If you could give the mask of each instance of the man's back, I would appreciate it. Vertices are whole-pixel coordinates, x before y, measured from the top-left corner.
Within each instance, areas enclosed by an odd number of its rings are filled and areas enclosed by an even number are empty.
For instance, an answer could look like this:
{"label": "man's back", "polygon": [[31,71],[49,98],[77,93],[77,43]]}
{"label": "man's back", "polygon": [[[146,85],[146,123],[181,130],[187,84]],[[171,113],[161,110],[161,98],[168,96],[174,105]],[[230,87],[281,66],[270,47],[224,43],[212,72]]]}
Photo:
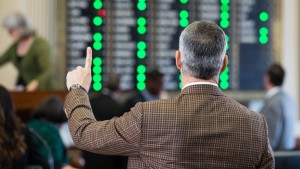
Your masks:
{"label": "man's back", "polygon": [[[267,128],[266,123],[263,117],[257,113],[251,112],[236,102],[224,96],[218,87],[209,85],[196,85],[185,88],[178,97],[174,99],[140,103],[122,117],[97,123],[91,122],[84,125],[90,117],[86,111],[76,112],[75,117],[71,113],[70,124],[74,120],[81,124],[82,127],[70,126],[71,133],[77,146],[88,149],[97,153],[127,155],[129,155],[128,168],[184,168],[188,169],[193,168],[228,168],[232,169],[261,168],[273,168],[273,155],[267,139]],[[68,108],[69,98],[74,98],[72,91],[66,102]],[[110,133],[102,136],[97,133]],[[84,99],[78,98],[79,102]],[[82,107],[88,106],[83,103]]]}
{"label": "man's back", "polygon": [[296,110],[295,105],[293,101],[286,93],[281,90],[273,96],[267,99],[264,106],[261,111],[261,112],[266,118],[268,124],[270,143],[274,151],[275,150],[289,150],[294,149],[296,140],[294,134],[294,129],[296,114]]}

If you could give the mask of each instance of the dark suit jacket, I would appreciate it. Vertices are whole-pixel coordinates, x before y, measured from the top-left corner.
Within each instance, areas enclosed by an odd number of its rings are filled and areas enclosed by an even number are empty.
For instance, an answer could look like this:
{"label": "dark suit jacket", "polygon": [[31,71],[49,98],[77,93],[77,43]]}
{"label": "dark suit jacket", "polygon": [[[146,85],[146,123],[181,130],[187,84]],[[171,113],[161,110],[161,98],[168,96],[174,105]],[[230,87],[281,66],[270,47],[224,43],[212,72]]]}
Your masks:
{"label": "dark suit jacket", "polygon": [[[117,117],[122,116],[121,110],[121,106],[111,97],[108,95],[103,94],[96,92],[98,93],[92,93],[89,95],[92,109],[95,117],[97,121],[109,120],[110,119],[114,117]],[[127,167],[127,157],[117,156],[112,156],[93,153],[87,151],[83,151],[83,157],[85,160],[85,169],[97,169],[101,168],[108,169],[126,169]]]}
{"label": "dark suit jacket", "polygon": [[142,103],[138,103],[130,112],[126,113],[121,117],[99,122],[95,121],[87,95],[82,89],[73,90],[69,93],[66,99],[65,108],[69,122],[70,131],[76,145],[81,148],[97,153],[120,155],[129,155],[128,168],[138,169],[149,168],[177,168],[190,169],[194,168],[213,169],[251,169],[255,168],[266,169],[274,168],[274,160],[273,153],[268,140],[266,121],[262,115],[250,111],[246,108],[235,101],[225,96],[218,87],[210,85],[193,85],[182,90],[179,96],[173,99],[162,100]]}

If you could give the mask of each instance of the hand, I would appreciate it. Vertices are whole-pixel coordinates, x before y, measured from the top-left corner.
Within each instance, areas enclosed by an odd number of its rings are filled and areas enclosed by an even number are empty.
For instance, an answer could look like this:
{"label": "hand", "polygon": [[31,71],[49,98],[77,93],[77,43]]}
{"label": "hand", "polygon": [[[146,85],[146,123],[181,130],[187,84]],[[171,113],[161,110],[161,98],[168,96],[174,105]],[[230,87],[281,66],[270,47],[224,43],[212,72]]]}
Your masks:
{"label": "hand", "polygon": [[87,50],[86,58],[85,67],[78,66],[75,70],[68,72],[66,79],[66,83],[68,90],[73,84],[77,84],[81,85],[88,93],[90,87],[91,81],[91,74],[92,56],[92,50],[89,46],[87,49]]}
{"label": "hand", "polygon": [[26,87],[26,91],[28,92],[32,92],[36,90],[37,90],[39,84],[38,80],[32,80]]}

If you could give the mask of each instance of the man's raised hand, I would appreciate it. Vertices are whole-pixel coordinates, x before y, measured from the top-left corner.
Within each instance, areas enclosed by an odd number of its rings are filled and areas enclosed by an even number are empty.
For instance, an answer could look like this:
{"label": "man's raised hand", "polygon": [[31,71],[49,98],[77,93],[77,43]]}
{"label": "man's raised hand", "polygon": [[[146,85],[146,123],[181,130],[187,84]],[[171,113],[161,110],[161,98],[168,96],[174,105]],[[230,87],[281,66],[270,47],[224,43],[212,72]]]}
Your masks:
{"label": "man's raised hand", "polygon": [[83,67],[79,66],[74,70],[67,73],[66,82],[67,88],[70,89],[70,88],[73,84],[77,84],[81,85],[88,93],[90,87],[91,81],[91,75],[92,57],[92,49],[89,47],[87,47],[86,57],[85,66]]}

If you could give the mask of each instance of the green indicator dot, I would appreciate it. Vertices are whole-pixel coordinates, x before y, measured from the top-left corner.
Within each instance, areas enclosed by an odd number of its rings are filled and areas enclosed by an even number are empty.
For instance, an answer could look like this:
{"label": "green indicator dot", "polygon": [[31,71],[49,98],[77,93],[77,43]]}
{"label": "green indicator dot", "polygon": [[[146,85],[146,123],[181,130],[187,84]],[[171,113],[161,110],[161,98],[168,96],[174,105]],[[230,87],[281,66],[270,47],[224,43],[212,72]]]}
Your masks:
{"label": "green indicator dot", "polygon": [[183,27],[187,27],[189,22],[188,21],[187,19],[181,19],[180,22],[180,26]]}
{"label": "green indicator dot", "polygon": [[99,10],[100,9],[102,8],[102,2],[99,0],[95,0],[97,1],[94,1],[93,5],[95,9]]}
{"label": "green indicator dot", "polygon": [[229,70],[229,68],[227,66],[226,68],[223,72],[223,73],[228,74]]}
{"label": "green indicator dot", "polygon": [[93,22],[95,26],[99,26],[102,25],[102,18],[98,16],[96,16],[95,18],[94,16]]}
{"label": "green indicator dot", "polygon": [[141,34],[145,34],[147,30],[145,26],[139,26],[138,29],[138,33]]}
{"label": "green indicator dot", "polygon": [[267,36],[260,36],[259,38],[259,42],[262,44],[266,44],[268,41],[269,40]]}
{"label": "green indicator dot", "polygon": [[179,1],[183,4],[186,4],[190,1],[186,0],[181,0]]}
{"label": "green indicator dot", "polygon": [[222,73],[220,76],[220,80],[223,81],[228,81],[229,77],[227,73]]}
{"label": "green indicator dot", "polygon": [[93,77],[93,81],[96,82],[101,82],[102,78],[102,76],[98,74],[95,74]]}
{"label": "green indicator dot", "polygon": [[140,59],[144,59],[146,56],[146,51],[142,50],[139,50],[137,53],[137,57]]}
{"label": "green indicator dot", "polygon": [[220,14],[220,18],[223,20],[228,20],[230,16],[228,12],[223,12]]}
{"label": "green indicator dot", "polygon": [[94,83],[93,85],[93,89],[96,91],[100,91],[102,88],[102,84],[100,83]]}
{"label": "green indicator dot", "polygon": [[227,42],[231,39],[230,38],[228,35],[225,35],[225,38]]}
{"label": "green indicator dot", "polygon": [[94,41],[101,41],[102,39],[102,34],[100,33],[95,33],[93,36]]}
{"label": "green indicator dot", "polygon": [[230,45],[228,44],[226,44],[226,51],[230,49]]}
{"label": "green indicator dot", "polygon": [[182,89],[182,82],[179,83],[179,88]]}
{"label": "green indicator dot", "polygon": [[140,26],[145,26],[147,22],[145,18],[143,17],[139,17],[137,21],[137,24]]}
{"label": "green indicator dot", "polygon": [[221,11],[224,12],[228,12],[230,8],[229,5],[224,5],[224,3],[221,7]]}
{"label": "green indicator dot", "polygon": [[145,42],[143,41],[139,41],[137,45],[137,48],[140,50],[145,50],[147,46]]}
{"label": "green indicator dot", "polygon": [[101,50],[102,48],[102,43],[100,42],[94,42],[93,44],[93,48],[96,50]]}
{"label": "green indicator dot", "polygon": [[261,12],[259,17],[261,21],[265,22],[266,21],[268,20],[269,16],[267,12]]}
{"label": "green indicator dot", "polygon": [[98,57],[97,57],[93,59],[93,63],[95,66],[99,66],[102,65],[102,59]]}
{"label": "green indicator dot", "polygon": [[142,82],[146,80],[146,78],[145,74],[138,74],[137,77],[137,81]]}
{"label": "green indicator dot", "polygon": [[143,11],[145,10],[147,6],[146,3],[147,2],[143,2],[142,1],[138,2],[137,6],[138,10]]}
{"label": "green indicator dot", "polygon": [[179,80],[182,80],[182,75],[180,73],[179,78]]}
{"label": "green indicator dot", "polygon": [[184,10],[180,11],[179,15],[181,19],[187,19],[189,15],[188,11]]}
{"label": "green indicator dot", "polygon": [[229,21],[227,20],[221,20],[220,25],[221,27],[225,29],[229,27]]}
{"label": "green indicator dot", "polygon": [[220,84],[220,88],[223,90],[227,90],[229,87],[229,83],[227,82],[221,82]]}
{"label": "green indicator dot", "polygon": [[262,27],[262,29],[261,27],[259,31],[260,35],[266,35],[264,36],[268,35],[269,31],[266,27]]}
{"label": "green indicator dot", "polygon": [[221,4],[229,4],[230,0],[220,0],[221,2]]}
{"label": "green indicator dot", "polygon": [[139,82],[137,85],[137,89],[140,90],[144,90],[146,88],[146,84],[143,82]]}
{"label": "green indicator dot", "polygon": [[93,69],[93,73],[96,74],[100,74],[102,72],[102,68],[99,66],[94,66]]}
{"label": "green indicator dot", "polygon": [[146,67],[143,65],[139,65],[137,68],[137,72],[140,74],[142,74],[146,72]]}

